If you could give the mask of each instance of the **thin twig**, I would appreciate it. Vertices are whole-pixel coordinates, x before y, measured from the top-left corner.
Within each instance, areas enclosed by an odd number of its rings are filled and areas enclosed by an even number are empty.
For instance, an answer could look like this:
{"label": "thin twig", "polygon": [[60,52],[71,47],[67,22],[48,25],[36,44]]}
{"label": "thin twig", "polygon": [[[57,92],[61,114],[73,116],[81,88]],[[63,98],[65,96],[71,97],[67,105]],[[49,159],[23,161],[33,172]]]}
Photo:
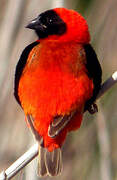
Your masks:
{"label": "thin twig", "polygon": [[[38,155],[38,143],[35,144],[23,155],[17,160],[6,170],[1,172],[0,175],[0,180],[8,180],[15,176],[16,174],[30,162]],[[113,73],[111,77],[106,81],[102,84],[101,89],[98,95],[97,99],[99,98],[106,92],[116,83],[117,83],[117,71],[114,73]]]}
{"label": "thin twig", "polygon": [[98,100],[104,93],[108,91],[108,89],[110,89],[116,82],[117,84],[117,71],[115,71],[110,78],[107,79],[102,85],[99,93],[97,97]]}
{"label": "thin twig", "polygon": [[0,180],[8,180],[15,176],[19,171],[23,168],[38,155],[38,143],[35,144],[25,153],[17,160],[6,170],[1,173],[0,176]]}

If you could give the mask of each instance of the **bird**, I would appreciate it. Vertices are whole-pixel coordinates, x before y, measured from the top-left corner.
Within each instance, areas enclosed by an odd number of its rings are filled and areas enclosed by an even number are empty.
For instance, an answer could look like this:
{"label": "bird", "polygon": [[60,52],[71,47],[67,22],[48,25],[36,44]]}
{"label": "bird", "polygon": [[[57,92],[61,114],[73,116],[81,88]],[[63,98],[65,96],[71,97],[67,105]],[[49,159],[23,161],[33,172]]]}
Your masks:
{"label": "bird", "polygon": [[39,145],[38,175],[41,176],[56,176],[62,173],[62,158],[61,149],[69,132],[77,130],[80,128],[83,118],[84,113],[87,111],[92,114],[98,111],[98,106],[95,104],[96,98],[101,87],[102,75],[101,67],[94,49],[93,48],[90,43],[90,35],[87,22],[81,14],[74,10],[61,7],[59,8],[50,9],[41,13],[25,27],[34,30],[37,36],[37,40],[28,45],[23,51],[16,66],[14,85],[14,95],[18,103],[24,111],[27,123]]}

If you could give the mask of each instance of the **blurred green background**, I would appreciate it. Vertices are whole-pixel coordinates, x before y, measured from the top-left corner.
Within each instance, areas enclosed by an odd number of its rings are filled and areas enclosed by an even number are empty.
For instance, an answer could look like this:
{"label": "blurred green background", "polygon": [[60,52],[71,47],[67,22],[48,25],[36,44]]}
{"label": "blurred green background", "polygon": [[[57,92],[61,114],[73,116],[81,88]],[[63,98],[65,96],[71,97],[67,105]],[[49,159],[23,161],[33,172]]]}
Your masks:
{"label": "blurred green background", "polygon": [[[27,24],[27,23],[41,12],[50,8],[62,6],[76,10],[82,14],[86,19],[89,25],[89,29],[91,34],[91,42],[97,53],[103,72],[103,81],[105,81],[113,72],[117,70],[117,0],[104,0],[106,1],[98,0],[65,0],[64,2],[61,0],[35,0],[31,1],[27,0],[0,0],[0,171],[7,168],[31,146],[35,143],[35,141],[32,136],[26,125],[23,112],[15,100],[13,93],[13,86],[15,67],[22,51],[26,45],[36,40],[34,32],[24,28]],[[63,157],[64,167],[61,176],[53,179],[70,180],[117,180],[117,93],[116,95],[117,88],[117,84],[111,89],[97,102],[99,109],[99,113],[92,115],[85,113],[82,125],[79,131],[69,134],[63,148]],[[15,177],[12,179],[25,180],[35,180],[39,179],[36,175],[37,160],[35,159]],[[50,179],[48,176],[46,179]]]}

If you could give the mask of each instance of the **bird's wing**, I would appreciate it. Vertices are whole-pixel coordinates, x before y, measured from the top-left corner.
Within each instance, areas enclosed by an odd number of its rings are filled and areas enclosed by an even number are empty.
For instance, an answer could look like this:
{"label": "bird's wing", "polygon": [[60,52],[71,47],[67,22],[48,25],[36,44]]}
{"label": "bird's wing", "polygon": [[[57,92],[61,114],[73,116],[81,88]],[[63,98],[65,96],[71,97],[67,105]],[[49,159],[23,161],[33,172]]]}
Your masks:
{"label": "bird's wing", "polygon": [[31,130],[39,144],[43,146],[43,139],[39,134],[34,127],[33,122],[34,124],[34,117],[33,119],[32,115],[27,115],[27,120],[30,126]]}
{"label": "bird's wing", "polygon": [[36,41],[37,42],[34,42],[27,46],[23,51],[18,62],[17,66],[16,67],[15,76],[15,80],[14,85],[15,83],[14,88],[14,95],[18,103],[21,105],[18,94],[18,87],[20,78],[22,74],[24,68],[26,64],[29,54],[34,47],[40,43]]}
{"label": "bird's wing", "polygon": [[[94,107],[95,110],[95,105],[94,103],[96,99],[96,98],[101,86],[102,76],[102,72],[101,67],[96,54],[94,50],[90,44],[86,44],[84,47],[85,52],[86,56],[86,58],[87,62],[86,65],[88,72],[89,79],[90,77],[93,81],[94,86],[93,95],[91,99],[87,101],[85,105],[85,110],[84,108],[85,112],[87,109],[91,114],[92,109],[90,112],[90,108],[91,109]],[[92,105],[93,103],[93,107]]]}
{"label": "bird's wing", "polygon": [[48,136],[52,138],[56,137],[63,129],[69,122],[73,117],[76,113],[76,111],[72,111],[69,115],[63,115],[65,116],[61,115],[56,116],[53,118],[53,122],[49,125],[48,132]]}

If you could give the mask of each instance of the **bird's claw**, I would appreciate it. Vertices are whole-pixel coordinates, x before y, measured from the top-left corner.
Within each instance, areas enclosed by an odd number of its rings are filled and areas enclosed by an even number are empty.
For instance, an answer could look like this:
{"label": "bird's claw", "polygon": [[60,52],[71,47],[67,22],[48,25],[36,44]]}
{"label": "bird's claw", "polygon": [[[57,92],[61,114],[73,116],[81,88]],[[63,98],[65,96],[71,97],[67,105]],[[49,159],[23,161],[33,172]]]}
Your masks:
{"label": "bird's claw", "polygon": [[98,112],[98,108],[96,104],[94,103],[90,105],[88,109],[88,110],[90,114],[94,114],[94,113]]}

